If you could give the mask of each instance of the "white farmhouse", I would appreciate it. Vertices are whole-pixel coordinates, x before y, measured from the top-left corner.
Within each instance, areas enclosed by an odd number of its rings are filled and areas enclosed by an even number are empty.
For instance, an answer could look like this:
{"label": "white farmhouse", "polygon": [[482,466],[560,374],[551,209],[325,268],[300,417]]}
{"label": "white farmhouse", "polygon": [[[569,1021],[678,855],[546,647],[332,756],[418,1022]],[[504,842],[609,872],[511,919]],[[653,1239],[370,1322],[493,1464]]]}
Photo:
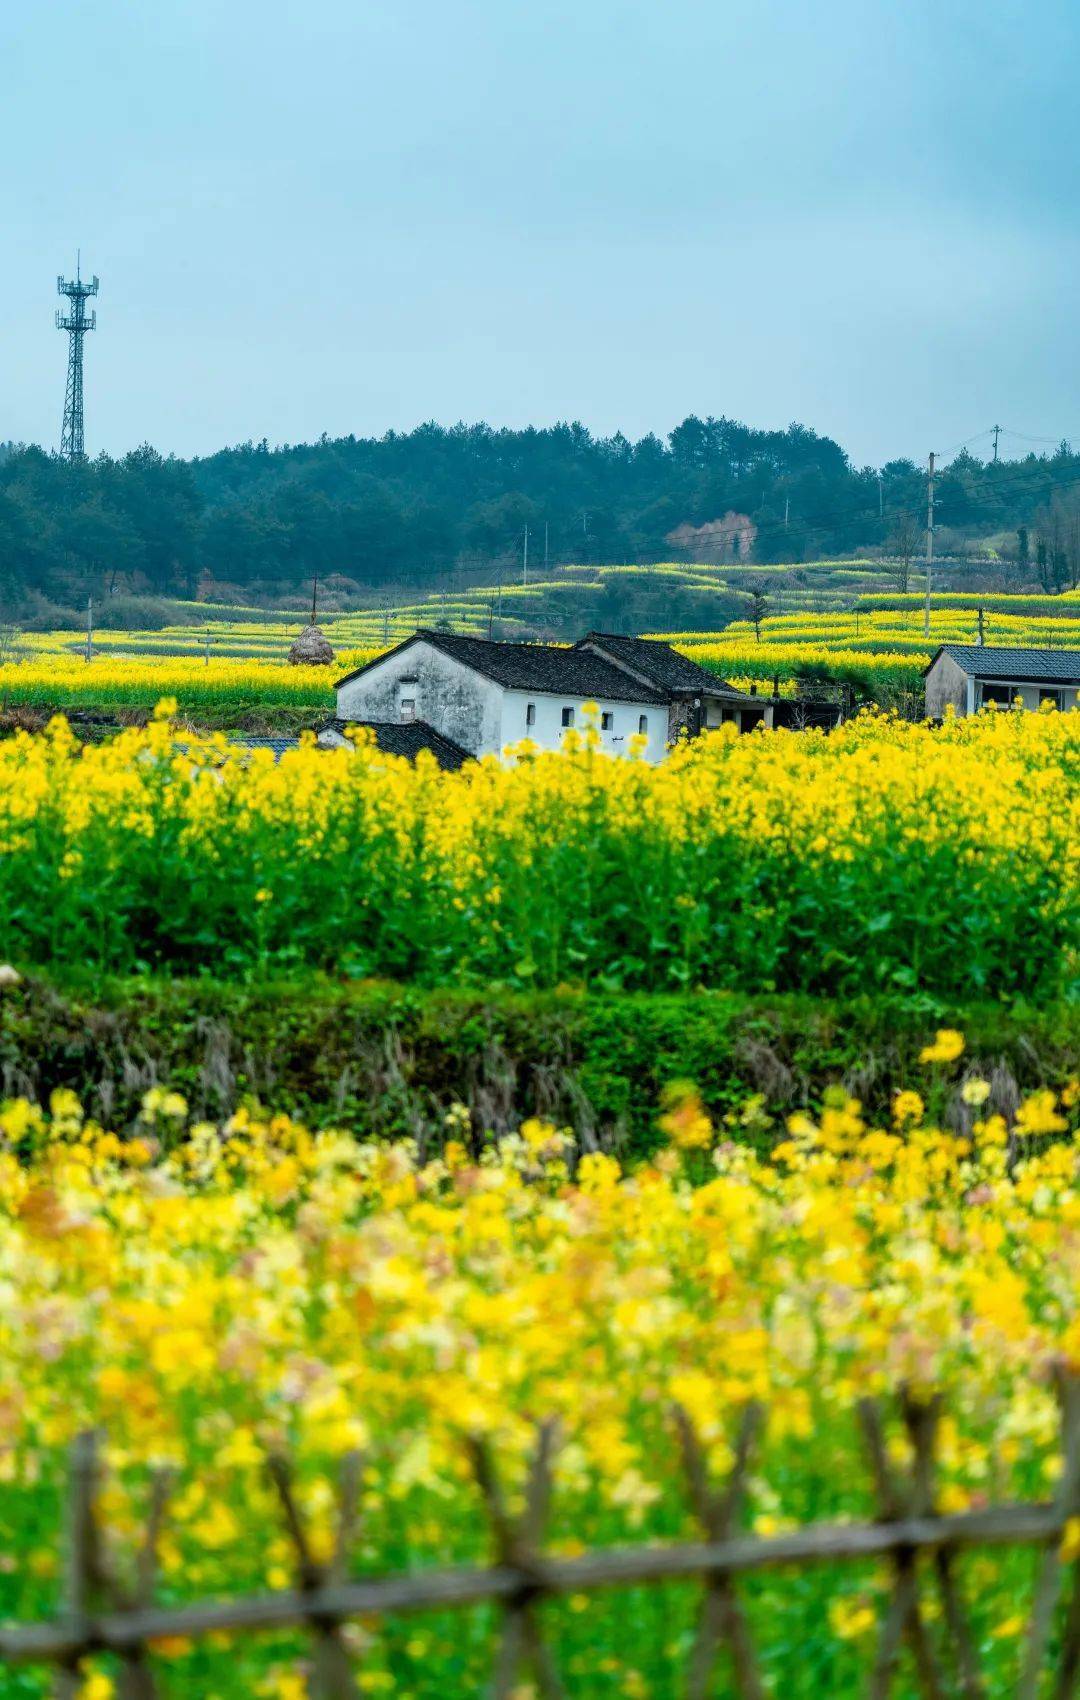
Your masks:
{"label": "white farmhouse", "polygon": [[662,760],[671,741],[684,729],[692,735],[731,720],[742,730],[771,721],[771,703],[735,690],[661,642],[592,632],[572,648],[551,645],[495,642],[422,628],[406,641],[337,682],[337,715],[320,736],[321,743],[341,742],[347,725],[420,723],[474,756],[496,754],[527,737],[545,750],[558,749],[568,728],[585,726],[585,703],[596,703],[602,748],[614,755],[629,753],[633,736],[643,736],[642,756],[653,763]]}
{"label": "white farmhouse", "polygon": [[950,705],[959,716],[971,714],[990,703],[1007,708],[1019,699],[1025,709],[1038,710],[1046,701],[1063,710],[1077,707],[1080,700],[1080,651],[1019,648],[1001,646],[948,644],[940,646],[925,672],[925,717],[940,720]]}

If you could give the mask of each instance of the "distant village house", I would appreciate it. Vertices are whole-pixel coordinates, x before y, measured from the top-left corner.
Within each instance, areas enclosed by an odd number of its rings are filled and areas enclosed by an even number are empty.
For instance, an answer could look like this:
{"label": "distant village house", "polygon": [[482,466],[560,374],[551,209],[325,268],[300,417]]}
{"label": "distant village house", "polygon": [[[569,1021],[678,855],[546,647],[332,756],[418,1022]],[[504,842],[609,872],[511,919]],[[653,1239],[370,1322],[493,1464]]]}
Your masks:
{"label": "distant village house", "polygon": [[950,706],[958,716],[970,715],[991,703],[1007,708],[1019,701],[1025,709],[1037,710],[1047,702],[1062,710],[1076,708],[1080,699],[1080,651],[949,644],[940,646],[925,672],[925,712],[928,719],[942,719]]}
{"label": "distant village house", "polygon": [[349,725],[414,727],[421,738],[430,733],[475,757],[496,753],[527,738],[545,750],[558,750],[568,729],[587,725],[586,705],[593,702],[603,750],[621,756],[640,746],[643,759],[658,763],[681,733],[692,737],[709,728],[732,724],[741,732],[772,723],[772,702],[737,690],[660,641],[592,632],[570,648],[553,645],[497,642],[421,628],[410,638],[337,682],[337,715],[320,734],[321,744],[343,743]]}
{"label": "distant village house", "polygon": [[716,564],[735,561],[750,561],[757,535],[757,528],[749,515],[729,510],[721,519],[710,521],[696,527],[684,522],[665,535],[665,541],[695,562]]}

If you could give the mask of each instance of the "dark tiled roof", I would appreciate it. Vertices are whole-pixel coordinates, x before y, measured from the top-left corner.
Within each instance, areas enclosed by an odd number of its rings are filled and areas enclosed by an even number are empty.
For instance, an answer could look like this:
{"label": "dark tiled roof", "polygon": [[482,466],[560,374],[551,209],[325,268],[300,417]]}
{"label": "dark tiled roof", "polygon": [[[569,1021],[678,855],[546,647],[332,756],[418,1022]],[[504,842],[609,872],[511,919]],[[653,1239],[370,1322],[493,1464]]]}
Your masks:
{"label": "dark tiled roof", "polygon": [[374,732],[376,745],[383,753],[405,757],[414,760],[421,750],[430,750],[443,770],[454,771],[473,758],[470,752],[422,720],[405,723],[358,721],[332,718],[323,729],[332,729],[343,734],[349,727],[361,727]]}
{"label": "dark tiled roof", "polygon": [[[507,688],[584,698],[602,698],[619,701],[664,703],[667,699],[658,689],[631,679],[625,670],[596,655],[577,649],[539,644],[496,642],[421,628],[399,650],[420,639]],[[337,682],[340,687],[386,657],[380,657]]]}
{"label": "dark tiled roof", "polygon": [[665,693],[707,694],[748,702],[751,698],[661,640],[591,631],[574,646],[579,650],[589,647],[601,650],[615,663],[646,679],[657,689]]}
{"label": "dark tiled roof", "polygon": [[246,750],[270,749],[278,760],[285,752],[299,747],[299,738],[287,736],[253,736],[239,735],[230,738],[229,742],[232,746]]}
{"label": "dark tiled roof", "polygon": [[1042,681],[1080,684],[1080,650],[1063,650],[948,644],[940,647],[931,664],[943,653],[949,654],[967,674],[973,677],[1011,681]]}

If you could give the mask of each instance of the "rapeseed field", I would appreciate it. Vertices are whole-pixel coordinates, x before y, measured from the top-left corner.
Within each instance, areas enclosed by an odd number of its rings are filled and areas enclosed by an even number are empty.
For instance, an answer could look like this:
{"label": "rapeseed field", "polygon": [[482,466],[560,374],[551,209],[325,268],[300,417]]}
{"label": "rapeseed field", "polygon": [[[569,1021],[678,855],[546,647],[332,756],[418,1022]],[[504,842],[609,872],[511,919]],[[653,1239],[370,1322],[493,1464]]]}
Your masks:
{"label": "rapeseed field", "polygon": [[169,702],[151,725],[84,749],[59,718],[42,737],[21,733],[0,744],[0,950],[14,963],[118,972],[149,969],[247,974],[304,969],[442,983],[657,989],[722,988],[860,993],[886,988],[945,998],[1065,995],[1077,982],[1080,715],[989,713],[936,728],[863,714],[834,733],[715,733],[679,746],[659,767],[599,754],[592,729],[570,735],[565,751],[542,754],[523,744],[507,763],[491,758],[445,775],[425,756],[414,765],[384,756],[360,733],[355,749],[325,752],[303,744],[280,759],[174,729]]}
{"label": "rapeseed field", "polygon": [[[1079,1083],[1032,1095],[1007,1122],[994,1108],[991,1084],[966,1067],[963,1034],[942,1030],[884,1126],[869,1126],[845,1093],[773,1130],[767,1158],[739,1143],[745,1126],[769,1130],[758,1101],[714,1129],[690,1087],[673,1087],[659,1120],[666,1141],[648,1162],[629,1169],[538,1119],[498,1142],[452,1107],[441,1151],[360,1143],[345,1130],[314,1134],[290,1119],[243,1111],[223,1125],[190,1124],[181,1096],[155,1088],[123,1137],[86,1120],[73,1093],[57,1090],[47,1110],[18,1098],[0,1110],[0,1250],[6,1395],[0,1399],[0,1612],[26,1620],[56,1605],[64,1449],[78,1430],[99,1429],[109,1472],[98,1503],[114,1563],[129,1563],[142,1535],[151,1464],[174,1471],[159,1547],[163,1601],[289,1587],[292,1557],[265,1469],[269,1450],[288,1450],[316,1556],[333,1545],[333,1483],[343,1455],[363,1452],[362,1515],[348,1567],[354,1576],[489,1558],[489,1536],[470,1463],[470,1443],[486,1439],[517,1504],[539,1421],[557,1422],[549,1551],[695,1537],[673,1417],[684,1412],[718,1481],[731,1466],[734,1428],[751,1399],[766,1418],[750,1481],[745,1528],[770,1535],[812,1520],[872,1516],[875,1504],[855,1418],[862,1396],[942,1398],[937,1508],[952,1512],[1051,1494],[1061,1468],[1053,1373],[1080,1366],[1080,1306],[1076,1274]],[[890,1584],[886,1566],[749,1577],[740,1585],[771,1690],[798,1699],[855,1691]],[[699,1591],[690,1583],[568,1599],[543,1608],[567,1693],[590,1700],[679,1695]],[[492,1654],[491,1616],[476,1609],[358,1625],[350,1635],[359,1691],[415,1700],[484,1692]],[[153,1653],[164,1695],[291,1700],[304,1694],[306,1640],[290,1633],[233,1639],[221,1632],[197,1643],[169,1641]],[[958,1568],[992,1694],[1013,1692],[1033,1574],[1032,1556],[1008,1550],[975,1554]],[[103,1660],[83,1667],[85,1700],[111,1700],[116,1672]],[[961,1090],[963,1125],[942,1129],[932,1112],[946,1083]],[[5,1694],[43,1695],[44,1679],[31,1670],[6,1679]],[[895,1462],[907,1457],[900,1429],[889,1431]]]}

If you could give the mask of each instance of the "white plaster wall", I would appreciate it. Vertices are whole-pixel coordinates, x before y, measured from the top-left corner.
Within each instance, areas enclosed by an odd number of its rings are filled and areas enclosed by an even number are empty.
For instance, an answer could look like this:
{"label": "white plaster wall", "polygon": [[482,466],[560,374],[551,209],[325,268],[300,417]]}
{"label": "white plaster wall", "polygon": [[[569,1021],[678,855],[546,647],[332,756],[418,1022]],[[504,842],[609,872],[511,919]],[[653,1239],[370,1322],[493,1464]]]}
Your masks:
{"label": "white plaster wall", "polygon": [[[624,702],[507,690],[502,702],[501,748],[515,744],[528,737],[545,750],[559,750],[566,730],[560,722],[563,707],[573,707],[575,711],[575,728],[580,731],[587,726],[583,703],[594,700],[599,711],[596,722],[599,729],[601,714],[606,711],[614,715],[611,732],[601,732],[602,750],[612,755],[628,755],[630,737],[638,732],[639,719],[642,714],[648,716],[648,742],[642,752],[642,760],[660,762],[666,753],[667,710],[665,704]],[[536,721],[533,727],[526,727],[526,708],[531,701],[536,706]]]}
{"label": "white plaster wall", "polygon": [[940,719],[944,717],[946,707],[952,703],[958,715],[967,714],[968,677],[952,656],[944,652],[934,663],[925,678],[925,716],[930,719]]}
{"label": "white plaster wall", "polygon": [[767,728],[773,727],[774,707],[770,700],[760,699],[756,702],[743,705],[726,703],[721,699],[705,699],[705,727],[710,730],[718,728],[723,724],[734,723],[742,730],[743,716],[753,717],[753,724],[757,724],[756,717],[759,713],[762,717],[760,723]]}
{"label": "white plaster wall", "polygon": [[[401,697],[408,696],[415,700],[415,719],[424,721],[477,756],[501,750],[500,729],[502,688],[422,639],[377,661],[357,678],[337,688],[337,717],[344,720],[401,722]],[[403,682],[415,678],[415,688]]]}

